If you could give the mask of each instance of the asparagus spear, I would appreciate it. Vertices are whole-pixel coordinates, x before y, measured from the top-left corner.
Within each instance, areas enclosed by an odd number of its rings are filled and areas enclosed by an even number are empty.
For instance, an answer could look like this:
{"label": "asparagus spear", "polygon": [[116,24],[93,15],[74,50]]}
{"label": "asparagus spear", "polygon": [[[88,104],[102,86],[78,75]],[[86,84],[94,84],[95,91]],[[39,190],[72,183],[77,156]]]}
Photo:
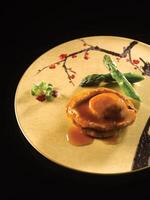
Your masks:
{"label": "asparagus spear", "polygon": [[122,73],[118,70],[116,65],[113,62],[110,57],[111,56],[105,55],[103,61],[108,70],[110,71],[111,75],[116,81],[125,94],[130,97],[138,101],[141,101],[139,96],[134,89],[130,83]]}
{"label": "asparagus spear", "polygon": [[[80,84],[81,87],[96,86],[97,86],[102,82],[110,83],[115,81],[115,78],[114,80],[110,73],[106,74],[92,74],[87,76],[83,79],[82,80]],[[130,73],[124,73],[124,75],[126,78],[130,83],[134,83],[144,80],[144,77],[138,74],[133,73],[129,72]]]}

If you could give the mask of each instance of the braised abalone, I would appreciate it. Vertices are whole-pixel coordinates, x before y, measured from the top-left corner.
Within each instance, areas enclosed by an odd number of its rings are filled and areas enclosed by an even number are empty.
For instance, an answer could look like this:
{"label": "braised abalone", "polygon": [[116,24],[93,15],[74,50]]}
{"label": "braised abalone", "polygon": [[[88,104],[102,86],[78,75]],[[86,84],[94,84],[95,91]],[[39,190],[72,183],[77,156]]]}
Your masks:
{"label": "braised abalone", "polygon": [[103,138],[108,137],[114,135],[115,130],[125,127],[133,123],[136,117],[136,110],[132,102],[120,93],[114,90],[106,88],[98,88],[96,89],[91,89],[80,92],[76,95],[71,98],[67,105],[67,109],[66,111],[68,116],[73,122],[73,123],[82,128],[83,132],[91,136],[96,137]]}

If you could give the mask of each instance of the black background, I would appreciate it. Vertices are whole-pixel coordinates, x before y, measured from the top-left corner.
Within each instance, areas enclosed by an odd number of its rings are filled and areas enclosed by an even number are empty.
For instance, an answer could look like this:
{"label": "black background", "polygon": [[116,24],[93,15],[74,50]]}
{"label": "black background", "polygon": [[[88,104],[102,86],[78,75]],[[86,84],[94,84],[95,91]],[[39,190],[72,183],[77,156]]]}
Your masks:
{"label": "black background", "polygon": [[38,153],[26,140],[21,133],[16,121],[14,110],[14,97],[16,88],[19,81],[24,72],[33,61],[46,51],[57,45],[72,39],[88,36],[101,35],[110,35],[121,36],[131,38],[150,44],[150,17],[148,4],[143,1],[139,2],[129,2],[125,1],[115,2],[105,2],[99,1],[99,3],[85,1],[79,2],[75,1],[63,2],[47,3],[43,1],[34,4],[25,2],[16,3],[14,2],[7,2],[1,6],[1,48],[2,52],[1,67],[1,82],[0,86],[1,92],[0,108],[1,116],[1,165],[1,194],[4,194],[3,199],[29,199],[32,197],[39,199],[46,199],[46,195],[50,199],[54,193],[56,198],[58,195],[78,198],[82,196],[91,196],[93,199],[96,194],[100,199],[103,196],[112,198],[133,197],[149,197],[148,193],[150,177],[150,169],[138,173],[110,176],[85,174],[67,169],[59,166],[49,161]]}

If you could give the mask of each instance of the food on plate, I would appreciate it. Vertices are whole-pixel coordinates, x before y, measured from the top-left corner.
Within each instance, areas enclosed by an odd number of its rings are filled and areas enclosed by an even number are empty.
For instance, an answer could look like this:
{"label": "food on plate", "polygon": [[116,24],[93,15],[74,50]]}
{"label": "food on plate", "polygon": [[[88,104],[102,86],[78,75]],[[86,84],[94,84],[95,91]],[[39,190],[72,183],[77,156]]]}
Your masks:
{"label": "food on plate", "polygon": [[49,83],[43,82],[44,81],[40,82],[41,83],[37,85],[35,84],[34,83],[31,89],[31,94],[34,96],[36,96],[36,98],[38,101],[42,101],[40,102],[47,100],[45,101],[50,101],[54,98],[52,97],[57,97],[58,95],[58,91],[54,89],[53,85]]}
{"label": "food on plate", "polygon": [[[110,83],[108,84],[115,82],[116,82],[115,79],[114,80],[110,73],[106,73],[108,74],[92,74],[88,75],[84,78],[82,80],[80,84],[81,88],[82,87],[97,86],[101,84],[100,83],[104,82],[106,83]],[[127,73],[125,73],[123,74],[127,80],[131,83],[134,83],[144,80],[144,77],[141,75],[129,72]]]}
{"label": "food on plate", "polygon": [[66,111],[68,116],[76,126],[81,128],[84,133],[93,137],[100,138],[104,138],[109,137],[114,135],[115,131],[116,130],[127,126],[133,123],[136,117],[136,110],[132,102],[120,93],[114,90],[102,87],[100,88],[92,89],[88,89],[80,92],[69,100]]}
{"label": "food on plate", "polygon": [[88,145],[92,143],[94,139],[95,138],[88,136],[90,135],[84,134],[83,129],[78,126],[74,125],[70,127],[68,131],[67,138],[67,139],[69,142],[70,143],[73,145],[79,146]]}
{"label": "food on plate", "polygon": [[124,93],[128,96],[138,101],[141,101],[139,96],[130,83],[126,78],[118,69],[115,63],[112,61],[110,56],[106,55],[105,54],[103,61],[105,65],[110,72],[113,79],[115,79],[118,84]]}

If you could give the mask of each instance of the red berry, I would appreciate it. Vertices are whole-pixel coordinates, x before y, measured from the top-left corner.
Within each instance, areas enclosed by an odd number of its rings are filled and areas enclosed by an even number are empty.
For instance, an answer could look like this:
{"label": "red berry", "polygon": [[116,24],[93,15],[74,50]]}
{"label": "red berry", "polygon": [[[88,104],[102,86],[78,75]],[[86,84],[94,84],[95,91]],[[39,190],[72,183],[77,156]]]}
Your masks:
{"label": "red berry", "polygon": [[37,100],[43,102],[45,99],[45,95],[43,94],[44,95],[40,95],[36,97]]}

